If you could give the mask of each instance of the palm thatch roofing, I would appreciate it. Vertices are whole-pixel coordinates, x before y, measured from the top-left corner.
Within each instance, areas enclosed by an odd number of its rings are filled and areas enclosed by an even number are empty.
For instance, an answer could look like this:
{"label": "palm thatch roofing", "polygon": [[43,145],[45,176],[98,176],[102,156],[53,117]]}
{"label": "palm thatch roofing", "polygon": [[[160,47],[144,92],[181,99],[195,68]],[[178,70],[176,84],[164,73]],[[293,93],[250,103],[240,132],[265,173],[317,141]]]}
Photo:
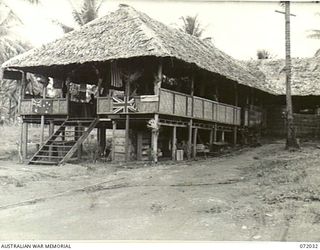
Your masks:
{"label": "palm thatch roofing", "polygon": [[[299,96],[316,95],[320,95],[320,59],[316,57],[311,58],[292,58],[292,82],[291,86],[292,90],[292,95]],[[284,69],[285,65],[285,59],[274,60],[268,59],[262,60],[257,60],[246,62],[245,63],[260,80],[267,82],[267,86],[275,91],[279,95],[285,95],[286,91],[286,78]]]}
{"label": "palm thatch roofing", "polygon": [[250,87],[254,87],[266,92],[273,93],[271,89],[265,87],[265,83],[256,78],[246,67],[231,57],[222,52],[213,45],[200,39],[169,27],[157,21],[127,5],[121,5],[118,10],[108,15],[93,21],[74,31],[67,34],[62,38],[38,48],[33,49],[19,56],[13,58],[2,65],[3,69],[19,69],[31,72],[34,72],[40,69],[45,69],[50,73],[50,67],[55,69],[76,64],[81,64],[89,62],[104,62],[109,60],[141,57],[150,56],[166,58],[174,58],[195,65],[200,68],[210,72],[219,74],[229,79]]}

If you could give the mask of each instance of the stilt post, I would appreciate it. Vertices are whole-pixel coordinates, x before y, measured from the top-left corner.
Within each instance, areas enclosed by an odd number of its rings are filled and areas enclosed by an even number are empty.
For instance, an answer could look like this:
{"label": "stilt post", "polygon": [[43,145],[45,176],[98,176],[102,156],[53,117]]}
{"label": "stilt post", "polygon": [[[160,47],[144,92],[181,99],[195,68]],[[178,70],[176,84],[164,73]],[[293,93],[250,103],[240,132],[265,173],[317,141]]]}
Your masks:
{"label": "stilt post", "polygon": [[177,140],[176,138],[177,128],[176,126],[173,126],[172,139],[172,159],[173,161],[176,160],[176,152],[177,148],[176,144]]}
{"label": "stilt post", "polygon": [[28,123],[24,122],[22,124],[22,142],[21,140],[22,161],[25,161],[27,159],[27,155],[28,149],[27,150],[28,140]]}
{"label": "stilt post", "polygon": [[117,122],[114,120],[112,120],[112,151],[111,153],[112,161],[115,161],[115,140],[116,136]]}
{"label": "stilt post", "polygon": [[196,149],[197,141],[198,128],[194,128],[193,141],[193,158],[196,158],[197,148]]}

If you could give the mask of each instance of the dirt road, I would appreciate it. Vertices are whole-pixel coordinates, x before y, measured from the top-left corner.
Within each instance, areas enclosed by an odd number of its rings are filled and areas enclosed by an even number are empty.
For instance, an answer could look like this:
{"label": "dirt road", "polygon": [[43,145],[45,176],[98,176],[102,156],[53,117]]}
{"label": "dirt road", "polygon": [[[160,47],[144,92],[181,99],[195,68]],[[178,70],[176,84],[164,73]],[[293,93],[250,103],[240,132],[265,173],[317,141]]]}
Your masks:
{"label": "dirt road", "polygon": [[67,165],[59,167],[37,166],[28,166],[6,161],[0,162],[0,240],[21,239],[118,240],[217,240],[310,241],[320,241],[320,167],[320,152],[315,143],[304,144],[302,150],[294,153],[285,151],[282,143],[273,143],[256,148],[243,149],[230,155],[203,160],[174,164],[169,162],[155,166],[139,165],[113,165],[107,164],[85,165]]}

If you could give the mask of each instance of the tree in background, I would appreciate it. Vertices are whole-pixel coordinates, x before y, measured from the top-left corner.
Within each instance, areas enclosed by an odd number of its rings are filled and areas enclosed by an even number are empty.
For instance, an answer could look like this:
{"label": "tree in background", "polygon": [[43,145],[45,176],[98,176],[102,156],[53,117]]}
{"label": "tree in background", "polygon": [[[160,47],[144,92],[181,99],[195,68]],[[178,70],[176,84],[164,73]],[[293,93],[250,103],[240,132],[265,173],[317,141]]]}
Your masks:
{"label": "tree in background", "polygon": [[257,50],[257,58],[260,59],[273,59],[274,57],[269,51],[265,49],[260,49],[262,50]]}
{"label": "tree in background", "polygon": [[[8,6],[4,0],[0,0],[0,64],[1,64],[13,57],[30,49],[31,45],[27,42],[22,40],[14,31],[15,27],[23,25],[23,23],[17,14]],[[20,86],[17,85],[16,81],[8,80],[1,80],[0,83],[0,119],[8,118],[10,120],[15,118],[17,113],[19,93]],[[34,0],[29,0],[27,1],[34,4],[38,2]]]}
{"label": "tree in background", "polygon": [[197,37],[201,37],[205,29],[202,26],[198,19],[198,15],[194,15],[196,16],[182,16],[181,18],[183,22],[183,24],[181,28],[181,30],[189,34]]}
{"label": "tree in background", "polygon": [[[68,1],[72,8],[72,14],[76,25],[81,26],[82,26],[98,17],[99,11],[102,5],[105,0],[83,0],[80,8],[79,9],[73,4],[72,0],[68,0]],[[75,27],[72,27],[65,24],[57,20],[53,20],[53,23],[59,25],[64,32],[67,33],[75,29]]]}

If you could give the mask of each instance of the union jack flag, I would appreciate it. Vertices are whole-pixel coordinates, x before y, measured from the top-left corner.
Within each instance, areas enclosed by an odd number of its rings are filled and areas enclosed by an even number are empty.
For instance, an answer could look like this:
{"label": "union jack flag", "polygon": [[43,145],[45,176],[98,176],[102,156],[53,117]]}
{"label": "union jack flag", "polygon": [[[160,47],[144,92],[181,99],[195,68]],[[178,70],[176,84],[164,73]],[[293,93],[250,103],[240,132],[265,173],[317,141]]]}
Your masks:
{"label": "union jack flag", "polygon": [[113,113],[122,113],[120,112],[126,113],[131,112],[135,112],[137,111],[137,107],[136,109],[134,98],[129,99],[126,103],[126,101],[127,97],[123,96],[125,97],[112,97],[113,101]]}

